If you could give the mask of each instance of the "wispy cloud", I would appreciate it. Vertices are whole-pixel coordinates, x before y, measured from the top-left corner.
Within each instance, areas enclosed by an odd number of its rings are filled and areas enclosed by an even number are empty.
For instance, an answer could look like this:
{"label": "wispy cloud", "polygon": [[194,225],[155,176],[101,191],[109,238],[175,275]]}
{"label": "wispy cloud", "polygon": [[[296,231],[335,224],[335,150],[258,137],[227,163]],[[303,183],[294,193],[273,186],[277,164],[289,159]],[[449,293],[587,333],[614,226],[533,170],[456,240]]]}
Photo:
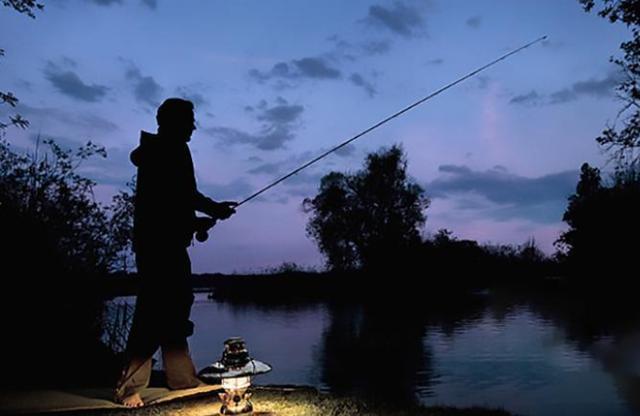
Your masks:
{"label": "wispy cloud", "polygon": [[129,68],[125,72],[126,79],[130,81],[133,88],[133,94],[136,100],[146,106],[153,108],[157,107],[160,103],[162,95],[163,89],[155,80],[152,76],[144,75],[141,72],[139,68],[132,64],[129,64]]}
{"label": "wispy cloud", "polygon": [[274,106],[269,106],[264,99],[256,106],[248,106],[244,109],[249,113],[254,114],[255,118],[263,124],[257,133],[251,133],[235,128],[223,126],[216,126],[211,128],[205,129],[205,133],[221,140],[223,144],[227,145],[246,144],[254,146],[262,150],[273,150],[284,148],[287,142],[294,140],[295,136],[295,132],[300,125],[300,119],[304,110],[304,106],[293,104],[289,104],[285,99],[278,97]]}
{"label": "wispy cloud", "polygon": [[373,84],[369,81],[365,79],[361,74],[357,73],[352,73],[349,79],[353,84],[364,89],[369,97],[374,97],[377,92]]}
{"label": "wispy cloud", "polygon": [[205,194],[210,195],[217,200],[225,199],[234,200],[238,200],[247,196],[254,190],[253,186],[243,178],[239,178],[229,183],[222,184],[218,183],[199,183],[199,187]]}
{"label": "wispy cloud", "polygon": [[491,82],[491,78],[487,76],[480,75],[476,77],[476,84],[479,89],[487,89],[489,86]]}
{"label": "wispy cloud", "polygon": [[249,72],[250,77],[257,81],[262,82],[268,81],[272,79],[283,79],[294,80],[307,78],[310,79],[337,79],[341,77],[341,71],[337,68],[331,65],[326,58],[320,57],[306,57],[301,59],[276,63],[269,71],[261,71],[257,69],[251,69]]}
{"label": "wispy cloud", "polygon": [[[125,1],[121,0],[89,0],[90,2],[100,6],[106,7],[116,5],[123,5]],[[157,7],[157,0],[140,0],[140,4],[145,6],[154,11]]]}
{"label": "wispy cloud", "polygon": [[103,99],[106,95],[109,89],[103,85],[85,83],[80,77],[72,68],[76,66],[74,62],[67,58],[63,60],[63,67],[49,61],[44,70],[45,78],[61,93],[76,100],[87,102],[97,102]]}
{"label": "wispy cloud", "polygon": [[123,0],[90,0],[90,2],[94,3],[101,6],[109,6],[119,4],[123,4]]}
{"label": "wispy cloud", "polygon": [[594,78],[584,81],[580,81],[575,83],[568,88],[555,92],[550,95],[550,103],[553,104],[563,103],[576,100],[581,97],[588,96],[598,98],[613,96],[616,87],[622,80],[622,74],[618,71],[612,71],[603,78],[598,79]]}
{"label": "wispy cloud", "polygon": [[[274,176],[283,175],[294,170],[320,155],[329,149],[321,149],[316,152],[309,151],[280,160],[273,162],[263,162],[261,159],[253,161],[258,165],[248,171],[248,173],[256,175],[265,174]],[[355,147],[352,145],[347,145],[335,151],[334,154],[341,157],[352,157],[355,153]],[[293,182],[300,183],[310,183],[309,176],[303,176],[295,175],[299,179],[294,179]],[[319,184],[319,173],[308,174],[317,179],[313,185]]]}
{"label": "wispy cloud", "polygon": [[350,144],[340,148],[335,151],[335,154],[342,157],[350,157],[354,155],[355,155],[355,151],[356,149],[354,145]]}
{"label": "wispy cloud", "polygon": [[36,126],[36,122],[41,125],[59,125],[67,128],[72,127],[78,128],[84,131],[96,131],[102,133],[110,133],[118,130],[118,126],[111,121],[91,113],[71,111],[67,111],[56,107],[33,107],[19,103],[15,110],[32,121]]}
{"label": "wispy cloud", "polygon": [[281,172],[283,166],[279,163],[262,163],[256,167],[249,170],[248,173],[256,175],[264,174],[271,175],[276,175]]}
{"label": "wispy cloud", "polygon": [[209,100],[201,93],[202,87],[200,86],[181,86],[176,89],[176,94],[180,97],[189,100],[194,104],[196,108],[200,108],[205,107],[209,105]]}
{"label": "wispy cloud", "polygon": [[262,129],[257,133],[253,134],[239,129],[221,126],[217,126],[204,130],[211,136],[221,139],[223,143],[227,145],[244,144],[252,145],[262,150],[274,150],[284,148],[286,143],[294,139],[295,135],[289,126],[268,126]]}
{"label": "wispy cloud", "polygon": [[517,175],[509,172],[503,167],[497,167],[484,171],[475,171],[466,166],[450,165],[444,165],[439,167],[440,176],[426,186],[427,193],[433,198],[457,199],[460,203],[457,208],[474,210],[484,207],[485,214],[497,219],[526,218],[541,222],[558,222],[561,218],[568,196],[574,192],[579,175],[578,171],[567,171],[530,178]]}
{"label": "wispy cloud", "polygon": [[157,0],[141,0],[143,5],[147,6],[148,7],[153,10],[157,9]]}
{"label": "wispy cloud", "polygon": [[[286,204],[291,196],[298,199],[311,196],[316,192],[323,174],[312,169],[310,169],[300,172],[293,176],[289,177],[286,181],[282,183],[283,190],[274,201]],[[305,153],[276,162],[264,163],[250,170],[249,173],[256,175],[265,175],[273,178],[280,177],[292,171],[313,158],[314,156],[310,151]]]}
{"label": "wispy cloud", "polygon": [[289,105],[287,101],[279,97],[275,106],[271,107],[265,107],[261,108],[257,116],[257,120],[275,124],[286,124],[296,122],[299,118],[304,110],[304,107],[300,105]]}
{"label": "wispy cloud", "polygon": [[399,1],[395,1],[391,6],[375,5],[369,6],[368,14],[364,21],[369,24],[375,27],[387,29],[393,33],[407,38],[426,35],[426,22],[422,14],[422,10],[414,5],[408,5]]}
{"label": "wispy cloud", "polygon": [[536,90],[531,90],[529,93],[525,94],[518,95],[514,97],[509,101],[511,104],[534,105],[539,104],[542,98]]}
{"label": "wispy cloud", "polygon": [[291,171],[308,162],[317,156],[309,151],[303,152],[304,153],[290,155],[284,159],[276,161],[264,162],[261,160],[255,162],[259,164],[248,171],[248,173],[255,174],[283,175]]}
{"label": "wispy cloud", "polygon": [[382,55],[389,53],[393,43],[388,39],[372,39],[361,41],[354,43],[342,38],[337,35],[333,35],[326,39],[334,45],[334,49],[323,55],[330,57],[335,61],[343,61],[354,62],[363,58]]}
{"label": "wispy cloud", "polygon": [[553,40],[554,41],[547,39],[543,41],[542,40],[541,44],[543,47],[557,50],[560,49],[564,48],[565,44],[565,43],[561,41]]}
{"label": "wispy cloud", "polygon": [[482,23],[482,18],[479,16],[474,16],[466,20],[466,25],[472,28],[476,29],[480,27]]}
{"label": "wispy cloud", "polygon": [[391,42],[387,40],[373,40],[365,42],[361,45],[361,49],[365,55],[369,56],[376,55],[382,55],[388,53],[391,49]]}
{"label": "wispy cloud", "polygon": [[[311,56],[277,62],[270,69],[253,68],[248,71],[249,78],[259,83],[273,82],[272,86],[277,90],[282,90],[298,87],[303,81],[312,80],[343,80],[364,88],[370,95],[376,92],[370,82],[365,81],[362,75],[356,74],[355,76],[345,77],[341,66],[346,63],[353,63],[361,59],[374,56],[387,54],[391,50],[392,42],[388,39],[381,38],[352,41],[347,40],[335,34],[326,38],[334,46],[330,50]],[[417,18],[423,27],[423,21],[420,8],[407,6],[397,1],[392,8],[388,10],[382,6],[372,6],[368,17],[363,20],[376,26],[378,20],[410,36],[418,35],[418,30],[413,21]]]}
{"label": "wispy cloud", "polygon": [[583,81],[579,81],[574,83],[568,87],[554,92],[546,96],[533,89],[529,93],[517,95],[509,100],[511,104],[531,105],[548,104],[561,104],[577,100],[584,97],[601,98],[613,97],[615,93],[615,89],[619,85],[623,78],[623,74],[616,70],[610,72],[605,76],[601,78],[593,78]]}
{"label": "wispy cloud", "polygon": [[326,78],[333,79],[341,77],[341,73],[337,68],[331,67],[329,63],[322,58],[303,58],[292,62],[301,75],[310,78]]}

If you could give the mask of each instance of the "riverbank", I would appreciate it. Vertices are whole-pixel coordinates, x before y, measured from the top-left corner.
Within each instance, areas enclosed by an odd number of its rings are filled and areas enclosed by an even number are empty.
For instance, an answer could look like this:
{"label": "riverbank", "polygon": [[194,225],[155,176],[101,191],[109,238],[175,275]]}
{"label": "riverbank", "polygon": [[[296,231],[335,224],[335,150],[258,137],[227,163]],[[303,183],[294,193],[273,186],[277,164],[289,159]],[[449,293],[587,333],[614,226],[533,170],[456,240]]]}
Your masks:
{"label": "riverbank", "polygon": [[[402,416],[509,416],[513,414],[502,410],[477,408],[469,408],[461,409],[446,407],[413,407],[407,408],[405,403],[399,403],[387,406],[374,405],[358,400],[321,393],[312,388],[302,387],[255,387],[252,399],[255,416]],[[181,399],[152,405],[137,409],[107,409],[61,413],[55,415],[120,416],[143,416],[160,415],[193,416],[216,415],[220,408],[220,403],[215,394],[205,394],[193,398]]]}
{"label": "riverbank", "polygon": [[[361,271],[340,272],[289,271],[264,274],[193,274],[191,281],[194,292],[210,292],[213,299],[244,303],[281,304],[303,303],[325,301],[363,299],[363,288],[366,288],[366,297],[388,296],[389,292],[400,292],[405,297],[413,294],[421,298],[437,292],[437,298],[441,299],[443,294],[452,299],[462,294],[480,291],[489,288],[502,288],[519,289],[527,291],[551,291],[566,290],[566,279],[540,275],[534,276],[521,272],[507,275],[490,270],[463,274],[435,270],[427,272],[418,270],[413,272],[386,274],[374,274]],[[120,296],[136,295],[140,282],[136,273],[108,275],[93,283],[93,287],[108,298]]]}

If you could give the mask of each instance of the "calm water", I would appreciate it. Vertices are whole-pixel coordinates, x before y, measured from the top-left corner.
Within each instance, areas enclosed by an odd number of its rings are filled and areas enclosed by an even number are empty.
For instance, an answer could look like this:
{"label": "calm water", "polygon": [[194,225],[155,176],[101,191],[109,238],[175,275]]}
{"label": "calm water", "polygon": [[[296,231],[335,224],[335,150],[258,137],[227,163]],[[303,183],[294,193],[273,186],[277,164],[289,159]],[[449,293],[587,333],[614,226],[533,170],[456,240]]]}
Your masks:
{"label": "calm water", "polygon": [[523,302],[498,301],[489,297],[456,313],[426,313],[424,318],[410,320],[400,313],[393,317],[383,307],[341,306],[318,304],[289,308],[242,306],[208,300],[205,294],[198,294],[192,310],[192,319],[196,325],[196,333],[190,339],[192,355],[199,369],[219,358],[224,340],[232,336],[243,336],[252,356],[272,364],[274,371],[255,379],[256,384],[298,384],[315,386],[323,390],[398,401],[413,400],[429,405],[482,406],[501,407],[516,413],[527,415],[640,415],[640,332],[634,324],[618,325],[614,331],[600,331],[591,323],[584,323],[584,311],[570,306],[554,308]]}

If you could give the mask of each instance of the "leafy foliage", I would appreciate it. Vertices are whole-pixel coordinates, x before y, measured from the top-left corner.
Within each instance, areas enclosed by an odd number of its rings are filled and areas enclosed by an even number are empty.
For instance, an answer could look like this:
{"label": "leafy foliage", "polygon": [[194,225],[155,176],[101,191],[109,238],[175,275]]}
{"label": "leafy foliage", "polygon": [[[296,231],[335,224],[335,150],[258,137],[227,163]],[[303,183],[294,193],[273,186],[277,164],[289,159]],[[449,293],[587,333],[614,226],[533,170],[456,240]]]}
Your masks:
{"label": "leafy foliage", "polygon": [[640,218],[637,211],[640,206],[640,172],[627,169],[618,171],[613,177],[609,186],[603,183],[599,170],[584,163],[581,169],[581,176],[575,192],[569,199],[569,204],[562,219],[570,226],[568,230],[562,234],[556,244],[564,253],[574,272],[583,271],[590,275],[597,271],[618,272],[635,268],[636,247],[634,240],[640,234]]}
{"label": "leafy foliage", "polygon": [[110,265],[112,270],[117,270],[127,273],[129,270],[129,265],[133,264],[132,253],[132,244],[133,222],[135,202],[136,177],[128,182],[126,190],[121,190],[113,197],[112,204],[109,208],[110,214],[109,224],[111,243],[114,250],[114,257]]}
{"label": "leafy foliage", "polygon": [[367,155],[364,169],[354,174],[347,174],[332,172],[324,176],[321,181],[319,192],[315,197],[304,201],[305,211],[313,213],[307,225],[307,233],[317,244],[320,250],[325,256],[327,265],[332,269],[343,270],[362,268],[384,267],[398,261],[420,242],[420,230],[426,220],[424,212],[430,203],[422,188],[410,180],[406,173],[407,162],[401,147],[393,146],[392,148]]}
{"label": "leafy foliage", "polygon": [[[44,9],[44,5],[34,0],[2,0],[2,4],[5,6],[10,7],[19,12],[27,15],[32,18],[35,18],[35,11]],[[11,126],[16,126],[24,129],[29,126],[29,122],[18,114],[9,117],[9,120],[4,122],[0,121],[0,132]],[[10,105],[11,107],[15,107],[19,101],[13,94],[12,92],[6,92],[0,91],[0,103]],[[0,57],[5,56],[5,50],[0,48]]]}
{"label": "leafy foliage", "polygon": [[[596,140],[605,150],[609,151],[620,166],[632,166],[640,163],[640,70],[640,0],[602,0],[602,6],[598,13],[601,17],[606,18],[612,23],[621,22],[631,29],[632,39],[619,45],[624,54],[623,58],[611,58],[611,61],[618,65],[626,77],[617,88],[619,97],[625,103],[619,113],[617,121],[621,121],[621,125],[614,124],[606,128]],[[596,6],[596,0],[579,0],[586,11],[590,11]]]}
{"label": "leafy foliage", "polygon": [[32,18],[35,18],[35,11],[44,9],[44,4],[34,0],[1,0],[4,6],[10,7],[19,12],[27,15]]}
{"label": "leafy foliage", "polygon": [[122,190],[115,198],[112,206],[105,207],[95,201],[93,193],[94,182],[76,172],[84,160],[96,156],[106,157],[106,149],[90,142],[74,151],[63,149],[52,140],[42,141],[48,147],[43,156],[39,154],[39,144],[32,155],[15,153],[4,138],[0,143],[0,205],[20,216],[36,223],[43,234],[37,237],[56,242],[51,249],[55,251],[65,272],[94,273],[103,273],[116,269],[121,262],[122,254],[127,252],[130,239],[131,227],[132,194]]}

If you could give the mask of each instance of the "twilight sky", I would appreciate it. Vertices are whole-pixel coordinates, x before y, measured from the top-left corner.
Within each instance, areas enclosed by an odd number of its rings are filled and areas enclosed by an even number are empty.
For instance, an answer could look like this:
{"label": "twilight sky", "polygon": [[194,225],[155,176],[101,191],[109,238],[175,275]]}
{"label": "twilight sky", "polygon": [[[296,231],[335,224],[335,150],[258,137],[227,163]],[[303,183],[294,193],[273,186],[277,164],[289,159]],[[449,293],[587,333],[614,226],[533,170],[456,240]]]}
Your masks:
{"label": "twilight sky", "polygon": [[593,140],[608,122],[613,122],[620,106],[613,90],[619,75],[608,59],[630,35],[626,28],[584,12],[576,0],[307,0],[207,0],[49,0],[34,20],[4,7],[0,9],[0,41],[6,55],[0,62],[0,87],[15,93],[21,100],[18,111],[32,123],[28,130],[9,129],[7,137],[15,148],[31,149],[38,133],[73,148],[89,140],[106,146],[108,159],[95,159],[82,167],[82,172],[98,182],[97,197],[106,202],[136,172],[127,155],[138,143],[140,129],[155,132],[155,109],[163,99],[176,95],[194,101],[198,128],[191,143],[199,188],[214,199],[239,200],[338,143],[427,94],[516,47],[547,34],[549,38],[421,106],[241,207],[234,217],[217,225],[208,242],[191,248],[194,272],[250,272],[292,261],[304,266],[322,265],[322,258],[305,233],[306,215],[301,210],[301,200],[316,193],[320,177],[332,170],[353,171],[361,167],[366,154],[392,144],[402,144],[408,156],[408,171],[432,199],[424,234],[446,227],[458,237],[475,239],[482,243],[522,243],[532,236],[548,254],[564,225],[561,220],[568,195],[574,191],[580,165],[585,161],[605,169],[606,159]]}

